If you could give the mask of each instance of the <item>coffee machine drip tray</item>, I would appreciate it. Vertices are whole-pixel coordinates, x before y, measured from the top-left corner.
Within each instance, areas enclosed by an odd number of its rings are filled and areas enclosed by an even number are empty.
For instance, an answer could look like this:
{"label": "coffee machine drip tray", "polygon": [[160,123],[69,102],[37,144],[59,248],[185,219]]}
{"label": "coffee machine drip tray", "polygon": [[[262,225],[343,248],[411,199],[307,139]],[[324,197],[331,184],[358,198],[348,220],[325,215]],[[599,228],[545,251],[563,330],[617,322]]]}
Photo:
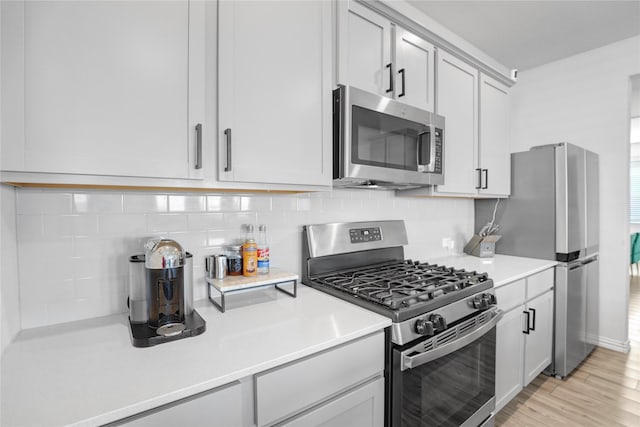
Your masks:
{"label": "coffee machine drip tray", "polygon": [[196,310],[192,310],[191,314],[185,315],[183,324],[185,328],[179,332],[175,330],[173,334],[163,335],[158,334],[156,329],[150,326],[149,323],[130,323],[131,340],[134,347],[149,347],[158,344],[177,340],[202,334],[206,328],[206,324],[203,318],[198,314]]}

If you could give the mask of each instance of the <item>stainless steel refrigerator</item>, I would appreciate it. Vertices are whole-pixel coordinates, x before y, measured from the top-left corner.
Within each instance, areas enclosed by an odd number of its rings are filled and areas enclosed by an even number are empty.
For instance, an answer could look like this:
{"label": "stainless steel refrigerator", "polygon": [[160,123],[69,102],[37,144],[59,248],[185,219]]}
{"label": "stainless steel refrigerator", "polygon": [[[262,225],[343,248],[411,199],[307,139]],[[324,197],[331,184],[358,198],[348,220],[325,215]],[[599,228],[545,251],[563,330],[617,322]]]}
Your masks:
{"label": "stainless steel refrigerator", "polygon": [[[599,238],[599,160],[597,154],[568,143],[561,143],[535,147],[526,152],[511,154],[511,196],[498,204],[495,221],[500,227],[501,240],[496,243],[496,253],[518,256],[555,260],[559,262],[555,270],[555,318],[553,363],[546,371],[560,377],[566,376],[582,362],[594,348],[598,340]],[[475,201],[475,223],[477,229],[492,219],[496,199]]]}

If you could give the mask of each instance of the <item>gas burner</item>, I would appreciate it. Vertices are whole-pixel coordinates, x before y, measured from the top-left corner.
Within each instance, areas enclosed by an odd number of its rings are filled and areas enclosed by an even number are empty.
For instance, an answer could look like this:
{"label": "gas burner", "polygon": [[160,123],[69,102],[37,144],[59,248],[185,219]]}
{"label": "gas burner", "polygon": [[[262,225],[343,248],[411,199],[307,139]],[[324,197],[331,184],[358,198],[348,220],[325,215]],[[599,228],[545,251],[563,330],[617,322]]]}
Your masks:
{"label": "gas burner", "polygon": [[400,310],[419,305],[428,305],[433,301],[485,282],[489,280],[486,273],[479,274],[474,271],[467,271],[433,264],[416,262],[406,260],[389,264],[363,267],[359,269],[322,275],[314,278],[314,285],[329,286],[337,290],[387,307],[391,310]]}

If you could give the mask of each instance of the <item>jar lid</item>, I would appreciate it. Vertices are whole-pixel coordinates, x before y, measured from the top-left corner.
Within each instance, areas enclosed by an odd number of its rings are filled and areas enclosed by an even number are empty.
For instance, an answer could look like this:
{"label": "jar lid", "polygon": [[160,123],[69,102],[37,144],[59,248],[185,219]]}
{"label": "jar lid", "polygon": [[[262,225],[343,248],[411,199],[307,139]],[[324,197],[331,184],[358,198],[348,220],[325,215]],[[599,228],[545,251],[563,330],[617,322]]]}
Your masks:
{"label": "jar lid", "polygon": [[240,251],[242,247],[241,245],[229,245],[227,246],[228,250],[236,251]]}

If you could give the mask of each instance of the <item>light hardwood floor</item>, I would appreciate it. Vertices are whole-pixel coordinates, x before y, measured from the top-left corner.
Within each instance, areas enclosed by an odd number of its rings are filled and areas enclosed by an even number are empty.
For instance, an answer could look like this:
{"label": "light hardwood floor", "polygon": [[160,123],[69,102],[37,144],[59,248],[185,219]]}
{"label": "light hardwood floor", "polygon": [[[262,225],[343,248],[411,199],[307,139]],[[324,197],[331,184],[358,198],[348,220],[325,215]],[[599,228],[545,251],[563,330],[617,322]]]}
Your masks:
{"label": "light hardwood floor", "polygon": [[496,426],[627,426],[640,427],[640,276],[632,276],[630,285],[629,322],[629,336],[631,344],[631,352],[625,354],[598,347],[572,374],[562,381],[541,374],[496,415]]}

